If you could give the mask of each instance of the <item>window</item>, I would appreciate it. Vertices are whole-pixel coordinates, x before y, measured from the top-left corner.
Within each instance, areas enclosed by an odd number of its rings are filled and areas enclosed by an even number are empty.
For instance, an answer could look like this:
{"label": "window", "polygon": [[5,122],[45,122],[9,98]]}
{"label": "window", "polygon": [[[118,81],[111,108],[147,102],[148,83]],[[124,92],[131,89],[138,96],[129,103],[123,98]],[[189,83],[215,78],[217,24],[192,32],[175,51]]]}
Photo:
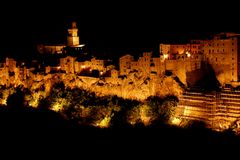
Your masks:
{"label": "window", "polygon": [[234,49],[231,50],[234,51]]}
{"label": "window", "polygon": [[231,44],[234,45],[234,43]]}
{"label": "window", "polygon": [[216,61],[217,63],[217,59],[216,57]]}

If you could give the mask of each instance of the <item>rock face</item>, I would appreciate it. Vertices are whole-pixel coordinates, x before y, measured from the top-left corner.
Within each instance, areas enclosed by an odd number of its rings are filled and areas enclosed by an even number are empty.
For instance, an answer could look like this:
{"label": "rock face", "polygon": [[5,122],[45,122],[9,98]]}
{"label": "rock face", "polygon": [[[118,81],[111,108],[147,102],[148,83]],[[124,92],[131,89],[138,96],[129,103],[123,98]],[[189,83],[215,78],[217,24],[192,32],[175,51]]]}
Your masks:
{"label": "rock face", "polygon": [[167,95],[174,95],[178,97],[182,94],[183,90],[183,89],[179,84],[174,78],[175,77],[163,77],[159,87],[158,90],[157,95],[159,95],[161,97],[165,97]]}
{"label": "rock face", "polygon": [[[74,87],[84,88],[83,89],[95,92],[99,96],[112,95],[116,95],[123,98],[128,99],[141,100],[141,101],[145,100],[148,96],[155,96],[155,95],[163,97],[167,95],[174,95],[178,97],[182,92],[183,90],[179,84],[176,80],[176,77],[172,76],[165,76],[159,77],[155,75],[151,75],[150,77],[146,76],[140,72],[131,72],[127,77],[115,78],[108,77],[100,78],[88,77],[82,76],[78,76],[74,74],[64,74],[60,73],[44,75],[39,74],[28,78],[17,83],[16,84],[14,80],[7,83],[11,83],[10,86],[15,86],[22,85],[26,88],[30,89],[31,91],[35,91],[39,90],[42,91],[41,95],[36,95],[36,97],[42,96],[45,97],[49,94],[53,85],[58,82],[64,81],[65,87],[75,88]],[[3,85],[5,83],[2,81]]]}
{"label": "rock face", "polygon": [[122,78],[107,78],[101,79],[97,78],[85,77],[78,76],[76,77],[72,77],[72,79],[69,79],[69,75],[68,77],[62,77],[62,79],[66,86],[72,88],[76,86],[76,87],[80,87],[94,92],[98,95],[100,96],[109,95],[116,95],[127,99],[144,100],[148,97],[150,96],[154,96],[155,95],[163,97],[167,95],[174,95],[178,97],[183,91],[183,90],[177,81],[176,81],[174,76],[168,76],[170,77],[165,76],[161,77],[145,77],[140,74],[142,73],[138,73],[136,72],[134,73],[130,73],[130,75],[126,77]]}

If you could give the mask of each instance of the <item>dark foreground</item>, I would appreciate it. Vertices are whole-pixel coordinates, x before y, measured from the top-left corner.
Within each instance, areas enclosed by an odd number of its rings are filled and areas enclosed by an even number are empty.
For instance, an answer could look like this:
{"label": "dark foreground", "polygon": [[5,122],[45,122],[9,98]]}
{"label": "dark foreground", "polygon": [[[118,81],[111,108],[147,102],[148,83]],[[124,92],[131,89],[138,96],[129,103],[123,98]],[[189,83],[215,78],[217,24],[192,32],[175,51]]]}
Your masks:
{"label": "dark foreground", "polygon": [[[1,146],[5,149],[12,151],[24,150],[23,154],[30,152],[38,152],[42,154],[49,153],[55,153],[59,155],[67,153],[70,153],[69,156],[74,155],[85,156],[89,159],[96,156],[108,158],[112,154],[118,157],[124,158],[128,155],[135,157],[147,156],[151,157],[160,156],[169,156],[169,158],[177,155],[180,157],[190,158],[193,153],[196,157],[208,155],[219,156],[223,154],[230,156],[235,155],[235,150],[240,147],[240,138],[230,133],[218,133],[202,128],[181,129],[161,124],[149,127],[139,126],[134,127],[124,126],[112,127],[108,129],[102,129],[86,126],[81,126],[65,120],[59,114],[46,110],[35,110],[30,109],[18,111],[1,110],[0,115]],[[113,160],[117,158],[109,158]]]}

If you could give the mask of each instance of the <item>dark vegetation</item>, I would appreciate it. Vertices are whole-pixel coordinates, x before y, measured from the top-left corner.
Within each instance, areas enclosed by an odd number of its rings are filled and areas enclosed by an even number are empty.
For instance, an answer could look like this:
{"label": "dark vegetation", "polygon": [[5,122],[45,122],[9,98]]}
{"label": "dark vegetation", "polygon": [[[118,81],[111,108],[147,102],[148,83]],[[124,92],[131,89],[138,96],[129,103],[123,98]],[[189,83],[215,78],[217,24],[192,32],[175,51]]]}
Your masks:
{"label": "dark vegetation", "polygon": [[[151,114],[158,113],[158,118],[150,126],[145,126],[141,123],[131,126],[126,121],[126,117],[130,109],[138,106],[141,102],[130,100],[126,100],[115,96],[98,98],[94,93],[90,93],[86,91],[77,89],[71,89],[71,93],[64,88],[64,84],[60,83],[55,85],[52,92],[49,96],[42,100],[37,109],[28,107],[24,103],[24,95],[28,92],[18,87],[13,94],[8,98],[7,105],[0,108],[0,125],[2,137],[10,137],[11,141],[19,140],[25,143],[33,145],[39,143],[43,144],[52,143],[57,144],[61,143],[74,149],[73,144],[86,150],[97,151],[109,151],[133,154],[133,151],[155,154],[159,152],[166,155],[165,151],[182,152],[189,152],[189,150],[193,150],[197,152],[200,148],[204,153],[218,149],[228,149],[236,147],[240,144],[240,139],[230,131],[221,133],[212,131],[206,128],[204,123],[192,121],[187,128],[179,128],[169,125],[165,122],[168,118],[174,109],[167,107],[175,104],[179,101],[173,96],[168,96],[165,100],[158,97],[150,97],[145,101],[153,109]],[[110,127],[104,129],[91,126],[86,124],[94,121],[94,113],[100,108],[106,106],[117,106],[121,106],[121,110],[113,109],[114,115],[112,118]],[[54,96],[69,97],[73,103],[60,113],[48,110]],[[96,105],[96,109],[91,113],[93,116],[85,119],[77,114],[77,103],[80,103],[87,107]]]}

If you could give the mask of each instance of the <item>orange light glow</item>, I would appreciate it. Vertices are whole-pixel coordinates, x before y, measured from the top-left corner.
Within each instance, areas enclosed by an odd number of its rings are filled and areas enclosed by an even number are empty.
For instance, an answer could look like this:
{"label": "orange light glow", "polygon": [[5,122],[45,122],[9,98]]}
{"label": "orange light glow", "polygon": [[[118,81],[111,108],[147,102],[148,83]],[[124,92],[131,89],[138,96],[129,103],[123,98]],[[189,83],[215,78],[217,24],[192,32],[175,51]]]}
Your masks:
{"label": "orange light glow", "polygon": [[190,52],[187,51],[186,53],[188,58],[192,56],[191,55]]}
{"label": "orange light glow", "polygon": [[179,125],[181,121],[181,119],[179,118],[173,117],[171,121],[172,124],[175,125]]}
{"label": "orange light glow", "polygon": [[98,123],[95,125],[101,128],[108,128],[110,124],[111,118],[111,116],[107,116]]}
{"label": "orange light glow", "polygon": [[87,67],[84,65],[82,65],[81,68],[84,69]]}
{"label": "orange light glow", "polygon": [[168,58],[168,54],[164,54],[163,56],[165,60],[166,59]]}

